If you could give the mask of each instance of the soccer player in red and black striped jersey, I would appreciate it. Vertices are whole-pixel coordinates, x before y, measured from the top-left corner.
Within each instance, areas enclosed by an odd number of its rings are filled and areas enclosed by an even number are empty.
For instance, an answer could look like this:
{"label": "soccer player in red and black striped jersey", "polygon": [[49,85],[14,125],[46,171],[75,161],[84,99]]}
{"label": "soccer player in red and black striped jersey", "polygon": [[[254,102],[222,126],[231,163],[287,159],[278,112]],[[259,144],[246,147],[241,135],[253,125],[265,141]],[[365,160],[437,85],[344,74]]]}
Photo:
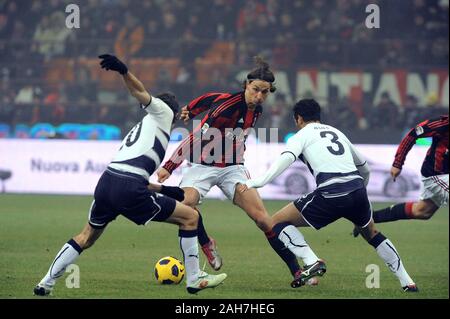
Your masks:
{"label": "soccer player in red and black striped jersey", "polygon": [[[274,83],[275,78],[267,63],[260,58],[256,57],[257,67],[248,74],[244,84],[244,90],[236,93],[207,93],[195,99],[182,109],[181,119],[186,122],[208,109],[207,114],[202,120],[199,126],[185,139],[181,143],[170,158],[158,172],[158,181],[163,183],[186,158],[190,163],[184,172],[180,186],[185,192],[185,199],[183,203],[195,208],[213,186],[218,186],[233,203],[243,209],[248,215],[266,235],[271,246],[285,262],[293,275],[300,269],[296,258],[275,235],[272,231],[273,224],[257,191],[253,189],[248,192],[243,193],[236,191],[236,185],[243,184],[250,178],[247,170],[243,164],[243,156],[245,149],[244,143],[249,132],[255,125],[262,112],[262,104],[271,92],[275,91]],[[217,271],[222,265],[222,259],[218,253],[214,239],[208,236],[204,228],[201,216],[199,222],[199,241],[211,267]]]}
{"label": "soccer player in red and black striped jersey", "polygon": [[391,169],[391,176],[395,180],[400,174],[407,155],[415,143],[418,138],[432,137],[432,144],[427,153],[421,169],[423,188],[419,201],[402,203],[380,210],[374,212],[373,217],[376,223],[386,222],[405,219],[429,219],[442,206],[448,204],[449,194],[449,171],[448,167],[449,153],[448,147],[449,141],[449,115],[443,115],[438,118],[429,119],[419,123],[416,127],[411,129],[401,142],[396,153],[394,162]]}

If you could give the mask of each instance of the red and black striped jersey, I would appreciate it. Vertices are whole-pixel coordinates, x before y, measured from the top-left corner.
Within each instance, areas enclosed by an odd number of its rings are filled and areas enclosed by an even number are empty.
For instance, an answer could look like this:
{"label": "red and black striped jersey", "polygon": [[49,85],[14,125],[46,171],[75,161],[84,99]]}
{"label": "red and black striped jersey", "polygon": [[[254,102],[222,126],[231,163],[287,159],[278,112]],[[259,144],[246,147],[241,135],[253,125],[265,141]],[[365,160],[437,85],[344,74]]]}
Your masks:
{"label": "red and black striped jersey", "polygon": [[[187,106],[189,113],[191,119],[204,111],[209,110],[207,114],[189,136],[183,140],[163,167],[171,173],[186,159],[192,162],[211,166],[224,167],[243,163],[243,157],[245,149],[245,141],[250,129],[254,126],[262,112],[262,108],[259,104],[254,110],[249,109],[245,101],[245,93],[242,91],[234,94],[224,93],[208,93],[197,98],[190,102]],[[210,130],[214,128],[217,130]]]}
{"label": "red and black striped jersey", "polygon": [[422,176],[427,177],[449,173],[448,166],[449,152],[448,148],[449,136],[448,132],[449,126],[449,119],[448,115],[444,115],[438,118],[428,119],[418,124],[415,128],[411,129],[401,142],[397,150],[393,166],[401,169],[408,153],[418,138],[428,137],[432,137],[432,144],[428,151],[422,166],[421,171]]}

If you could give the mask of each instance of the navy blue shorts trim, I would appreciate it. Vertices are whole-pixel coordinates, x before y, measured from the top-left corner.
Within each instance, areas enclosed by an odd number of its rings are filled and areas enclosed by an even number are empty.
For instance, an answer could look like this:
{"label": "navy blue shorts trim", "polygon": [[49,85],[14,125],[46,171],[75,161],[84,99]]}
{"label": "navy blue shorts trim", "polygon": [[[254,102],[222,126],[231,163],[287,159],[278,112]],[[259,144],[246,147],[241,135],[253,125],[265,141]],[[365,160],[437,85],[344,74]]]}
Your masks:
{"label": "navy blue shorts trim", "polygon": [[128,219],[139,225],[144,225],[151,221],[164,221],[172,215],[176,205],[176,201],[170,197],[150,191],[147,187],[148,183],[143,177],[139,178],[116,174],[113,172],[105,171],[98,182],[94,195],[94,200],[89,213],[89,224],[94,228],[100,229],[105,227],[110,222],[116,219],[118,215],[122,215]]}
{"label": "navy blue shorts trim", "polygon": [[366,190],[364,187],[343,196],[331,198],[325,198],[320,194],[320,190],[316,190],[298,199],[293,202],[296,208],[300,211],[304,218],[313,228],[318,229],[322,228],[335,221],[341,218],[346,218],[358,226],[364,226],[368,224],[372,217],[372,212],[370,203],[368,199]]}

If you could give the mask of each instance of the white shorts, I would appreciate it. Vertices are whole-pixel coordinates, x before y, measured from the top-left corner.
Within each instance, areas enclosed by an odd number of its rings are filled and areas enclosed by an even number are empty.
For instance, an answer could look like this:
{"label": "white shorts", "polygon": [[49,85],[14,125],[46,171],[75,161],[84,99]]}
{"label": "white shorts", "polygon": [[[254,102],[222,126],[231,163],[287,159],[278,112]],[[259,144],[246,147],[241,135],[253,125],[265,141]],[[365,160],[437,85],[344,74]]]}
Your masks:
{"label": "white shorts", "polygon": [[421,194],[420,199],[422,200],[429,199],[433,201],[439,208],[444,205],[448,205],[449,195],[449,174],[446,175],[441,175],[426,177],[422,177],[422,181],[424,188]]}
{"label": "white shorts", "polygon": [[233,201],[235,192],[236,183],[245,183],[250,177],[248,170],[242,165],[232,165],[224,168],[193,163],[190,163],[189,166],[183,169],[183,176],[179,186],[180,188],[189,187],[195,188],[200,193],[200,200],[202,200],[213,186],[219,187],[226,196],[229,199]]}

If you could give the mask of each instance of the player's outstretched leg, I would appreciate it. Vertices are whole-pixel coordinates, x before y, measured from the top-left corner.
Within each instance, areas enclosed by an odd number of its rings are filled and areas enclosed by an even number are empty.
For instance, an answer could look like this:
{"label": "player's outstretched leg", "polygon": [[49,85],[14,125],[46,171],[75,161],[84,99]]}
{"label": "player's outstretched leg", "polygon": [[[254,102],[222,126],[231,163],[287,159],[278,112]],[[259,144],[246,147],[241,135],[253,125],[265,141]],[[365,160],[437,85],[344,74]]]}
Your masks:
{"label": "player's outstretched leg", "polygon": [[371,245],[376,249],[377,253],[380,257],[399,280],[402,288],[406,292],[417,292],[418,288],[405,269],[402,262],[401,258],[392,242],[381,233],[376,230],[374,226],[373,219],[367,227],[359,229],[362,235],[370,245]]}
{"label": "player's outstretched leg", "polygon": [[[295,256],[284,244],[278,237],[278,236],[273,230],[274,223],[265,208],[261,198],[255,189],[250,189],[242,193],[236,190],[234,194],[234,203],[246,212],[247,214],[264,233],[271,247],[287,265],[290,271],[293,276],[300,271],[300,267]],[[238,183],[236,189],[240,187]]]}
{"label": "player's outstretched leg", "polygon": [[210,275],[200,270],[199,263],[198,232],[197,228],[199,216],[197,211],[190,207],[181,203],[177,202],[175,209],[171,216],[165,221],[172,223],[178,224],[180,228],[179,231],[179,238],[180,246],[183,256],[186,272],[186,283],[188,292],[194,294],[201,290],[208,288],[213,288],[224,282],[227,276],[226,274]]}
{"label": "player's outstretched leg", "polygon": [[198,237],[202,250],[208,261],[211,267],[216,271],[220,270],[223,264],[223,260],[218,251],[217,245],[215,239],[208,235],[204,226],[202,217],[197,207],[196,209],[199,214],[198,231]]}
{"label": "player's outstretched leg", "polygon": [[[373,218],[375,223],[381,223],[395,221],[399,220],[416,219],[426,220],[432,217],[439,208],[434,202],[428,199],[426,199],[415,203],[409,202],[392,205],[389,207],[379,210],[373,212]],[[353,232],[353,236],[356,237],[359,235],[359,231],[358,227],[354,227]]]}
{"label": "player's outstretched leg", "polygon": [[429,199],[424,199],[426,200],[421,200],[415,203],[411,202],[402,203],[390,206],[390,207],[373,212],[373,218],[375,223],[380,223],[394,221],[398,220],[413,219],[419,219],[426,220],[432,217],[433,215],[439,208],[433,201]]}
{"label": "player's outstretched leg", "polygon": [[[389,206],[389,207],[379,210],[373,212],[373,219],[375,223],[381,223],[395,221],[400,220],[404,220],[413,218],[412,212],[413,202],[403,203]],[[359,228],[355,226],[353,230],[353,236],[356,237],[360,234]]]}
{"label": "player's outstretched leg", "polygon": [[290,203],[272,216],[272,219],[275,224],[272,230],[276,233],[277,237],[283,244],[287,248],[297,257],[301,259],[305,265],[304,268],[295,273],[291,286],[295,288],[302,286],[306,284],[315,285],[318,283],[316,276],[322,276],[326,271],[326,266],[323,260],[318,258],[304,238],[303,234],[295,227],[305,226],[309,226],[297,208],[293,203]]}
{"label": "player's outstretched leg", "polygon": [[326,265],[324,261],[318,258],[316,254],[312,250],[304,238],[301,232],[293,225],[287,222],[284,222],[274,225],[274,232],[278,234],[278,237],[291,252],[303,260],[305,267],[294,275],[294,279],[291,283],[291,287],[296,288],[307,284],[310,279],[319,276],[323,276],[326,271]]}
{"label": "player's outstretched leg", "polygon": [[[412,210],[413,205],[412,201],[407,203],[403,203],[392,205],[386,208],[379,210],[373,212],[373,219],[375,223],[381,223],[395,221],[400,220],[413,219]],[[355,238],[360,234],[359,227],[355,226],[352,233]]]}
{"label": "player's outstretched leg", "polygon": [[207,233],[203,223],[203,219],[199,210],[196,206],[199,202],[200,198],[200,194],[195,188],[191,187],[184,187],[185,197],[183,204],[184,204],[193,208],[197,211],[199,216],[198,223],[198,240],[203,252],[207,258],[208,262],[213,269],[217,271],[221,268],[223,264],[223,260],[218,251],[216,241],[210,236]]}
{"label": "player's outstretched leg", "polygon": [[375,223],[381,223],[402,220],[410,219],[414,218],[412,211],[413,205],[412,201],[407,203],[403,203],[392,205],[389,207],[379,210],[373,212],[373,218]]}
{"label": "player's outstretched leg", "polygon": [[37,285],[34,289],[34,295],[44,296],[49,295],[52,291],[57,279],[63,275],[65,271],[67,266],[75,262],[83,250],[73,239],[70,239],[61,249],[56,256],[49,269],[47,273]]}
{"label": "player's outstretched leg", "polygon": [[[412,209],[413,205],[412,201],[407,203],[403,203],[392,205],[386,208],[379,210],[373,212],[373,219],[375,223],[381,223],[395,221],[400,220],[413,219]],[[359,227],[355,226],[352,233],[355,238],[360,234]]]}
{"label": "player's outstretched leg", "polygon": [[272,229],[270,232],[266,232],[265,235],[269,243],[272,248],[279,256],[285,263],[288,267],[293,277],[297,276],[301,272],[301,268],[296,257],[285,245],[278,237],[277,233]]}
{"label": "player's outstretched leg", "polygon": [[199,256],[197,230],[183,230],[179,229],[180,246],[183,254],[187,278],[187,291],[193,294],[203,289],[216,287],[224,281],[227,276],[226,274],[210,275],[200,270],[199,265]]}
{"label": "player's outstretched leg", "polygon": [[67,266],[75,262],[75,261],[84,250],[92,246],[102,233],[104,229],[95,229],[90,226],[92,225],[87,224],[81,233],[68,241],[61,249],[56,256],[47,273],[36,286],[34,289],[34,295],[43,296],[47,296],[52,292],[57,279],[63,275]]}

